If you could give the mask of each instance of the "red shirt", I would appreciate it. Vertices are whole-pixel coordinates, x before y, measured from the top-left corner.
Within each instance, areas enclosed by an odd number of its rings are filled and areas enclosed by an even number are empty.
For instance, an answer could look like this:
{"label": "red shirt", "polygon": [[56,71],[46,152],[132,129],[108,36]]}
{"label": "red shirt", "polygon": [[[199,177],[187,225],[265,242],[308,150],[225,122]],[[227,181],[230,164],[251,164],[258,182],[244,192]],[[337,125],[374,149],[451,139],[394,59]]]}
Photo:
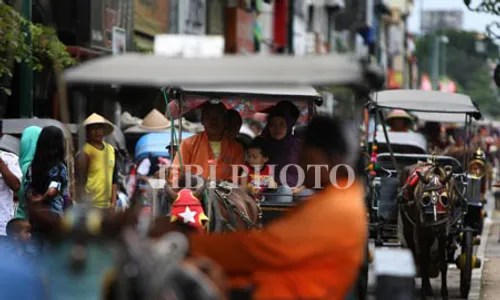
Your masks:
{"label": "red shirt", "polygon": [[253,188],[256,193],[261,192],[266,188],[270,187],[272,177],[270,173],[270,168],[266,165],[257,173],[253,166],[246,165],[249,169],[248,180],[248,184]]}

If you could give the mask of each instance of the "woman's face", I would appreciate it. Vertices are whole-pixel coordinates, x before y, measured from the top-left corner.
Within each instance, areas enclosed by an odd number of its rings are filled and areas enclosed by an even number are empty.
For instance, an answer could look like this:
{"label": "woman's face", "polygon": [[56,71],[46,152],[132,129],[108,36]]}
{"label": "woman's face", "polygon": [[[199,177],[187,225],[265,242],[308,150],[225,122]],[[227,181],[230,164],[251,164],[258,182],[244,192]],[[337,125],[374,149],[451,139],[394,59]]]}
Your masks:
{"label": "woman's face", "polygon": [[288,128],[287,123],[285,119],[281,117],[276,116],[272,118],[271,118],[269,122],[269,132],[272,138],[276,140],[280,140],[286,137],[288,130]]}

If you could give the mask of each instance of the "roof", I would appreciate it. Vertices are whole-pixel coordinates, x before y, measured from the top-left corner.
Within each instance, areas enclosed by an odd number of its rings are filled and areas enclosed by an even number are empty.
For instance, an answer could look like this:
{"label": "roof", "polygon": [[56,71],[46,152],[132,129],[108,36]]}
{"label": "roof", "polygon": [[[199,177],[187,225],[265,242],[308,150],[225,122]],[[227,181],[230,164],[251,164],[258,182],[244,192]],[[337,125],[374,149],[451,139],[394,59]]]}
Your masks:
{"label": "roof", "polygon": [[219,94],[228,95],[243,95],[274,96],[284,96],[306,98],[313,98],[315,99],[321,96],[313,86],[299,86],[277,87],[263,85],[261,86],[223,86],[217,87],[195,86],[189,86],[181,87],[184,93],[188,93],[202,95],[213,95],[215,96]]}
{"label": "roof", "polygon": [[472,114],[476,119],[480,119],[481,115],[478,109],[469,96],[461,94],[440,92],[436,91],[410,90],[388,90],[374,93],[373,101],[379,108],[402,109],[417,112],[432,112],[444,114],[452,113],[453,114]]}
{"label": "roof", "polygon": [[3,133],[13,135],[21,135],[25,128],[32,126],[38,126],[42,128],[48,126],[54,126],[60,128],[63,132],[66,139],[71,137],[70,127],[69,127],[62,123],[57,120],[51,119],[43,119],[33,118],[29,119],[25,118],[21,118],[17,119],[3,119]]}
{"label": "roof", "polygon": [[175,58],[134,53],[128,53],[118,56],[108,56],[89,61],[65,71],[65,79],[70,84],[107,84],[158,87],[191,85],[209,88],[222,85],[239,85],[244,84],[253,85],[284,86],[340,84],[357,84],[362,85],[365,80],[365,71],[360,62],[352,56],[342,55],[310,56],[304,57],[282,56],[226,56],[218,58]]}

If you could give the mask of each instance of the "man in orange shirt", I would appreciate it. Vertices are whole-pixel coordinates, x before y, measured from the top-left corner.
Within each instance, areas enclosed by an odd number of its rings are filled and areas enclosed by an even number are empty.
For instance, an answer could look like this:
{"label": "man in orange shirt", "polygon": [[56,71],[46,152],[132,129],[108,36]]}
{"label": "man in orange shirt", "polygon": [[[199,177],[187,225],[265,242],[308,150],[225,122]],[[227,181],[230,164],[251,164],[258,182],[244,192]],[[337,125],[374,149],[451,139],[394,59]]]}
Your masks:
{"label": "man in orange shirt", "polygon": [[[239,232],[222,235],[208,235],[191,234],[189,238],[192,255],[210,258],[220,265],[230,277],[233,288],[251,285],[255,287],[254,299],[322,299],[327,300],[344,299],[356,280],[364,255],[367,238],[367,226],[363,184],[359,180],[351,178],[351,183],[345,167],[338,168],[336,184],[332,184],[331,175],[335,166],[344,162],[344,158],[349,150],[341,129],[341,123],[326,117],[317,117],[310,123],[304,141],[300,161],[302,168],[307,171],[305,185],[310,188],[317,188],[316,180],[323,189],[308,199],[299,207],[261,231]],[[158,237],[171,226],[164,222],[157,223],[150,233],[151,237]],[[336,139],[324,139],[324,132],[336,137]],[[315,166],[323,166],[317,176]]]}
{"label": "man in orange shirt", "polygon": [[[189,171],[192,175],[197,171],[195,167],[191,167],[191,170],[185,170],[186,166],[195,165],[200,167],[199,171],[202,171],[201,176],[207,179],[210,175],[209,160],[215,161],[216,173],[216,180],[232,180],[232,165],[244,165],[244,151],[242,145],[237,141],[229,137],[224,134],[226,123],[226,115],[227,111],[224,105],[220,102],[215,104],[207,102],[202,106],[202,121],[205,131],[189,138],[185,140],[181,143],[179,152],[176,155],[172,164],[172,168],[180,171],[181,163],[185,171]],[[179,158],[180,154],[181,160]]]}

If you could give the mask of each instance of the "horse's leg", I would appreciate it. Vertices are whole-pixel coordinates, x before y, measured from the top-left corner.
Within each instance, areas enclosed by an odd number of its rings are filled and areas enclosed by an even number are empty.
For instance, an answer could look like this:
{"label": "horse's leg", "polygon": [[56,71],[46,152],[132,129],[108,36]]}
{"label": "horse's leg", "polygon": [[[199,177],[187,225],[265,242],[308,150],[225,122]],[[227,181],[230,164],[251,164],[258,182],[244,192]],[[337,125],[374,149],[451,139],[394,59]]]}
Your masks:
{"label": "horse's leg", "polygon": [[431,257],[430,256],[430,248],[431,246],[425,230],[419,230],[418,235],[420,246],[419,262],[421,275],[421,299],[425,300],[427,296],[433,296],[432,288],[430,283],[429,272],[429,266]]}
{"label": "horse's leg", "polygon": [[440,265],[441,281],[442,281],[441,286],[441,292],[442,298],[443,300],[447,300],[448,299],[447,276],[447,271],[448,265],[447,256],[446,251],[447,253],[447,238],[446,234],[443,233],[439,235],[438,240],[439,261]]}

